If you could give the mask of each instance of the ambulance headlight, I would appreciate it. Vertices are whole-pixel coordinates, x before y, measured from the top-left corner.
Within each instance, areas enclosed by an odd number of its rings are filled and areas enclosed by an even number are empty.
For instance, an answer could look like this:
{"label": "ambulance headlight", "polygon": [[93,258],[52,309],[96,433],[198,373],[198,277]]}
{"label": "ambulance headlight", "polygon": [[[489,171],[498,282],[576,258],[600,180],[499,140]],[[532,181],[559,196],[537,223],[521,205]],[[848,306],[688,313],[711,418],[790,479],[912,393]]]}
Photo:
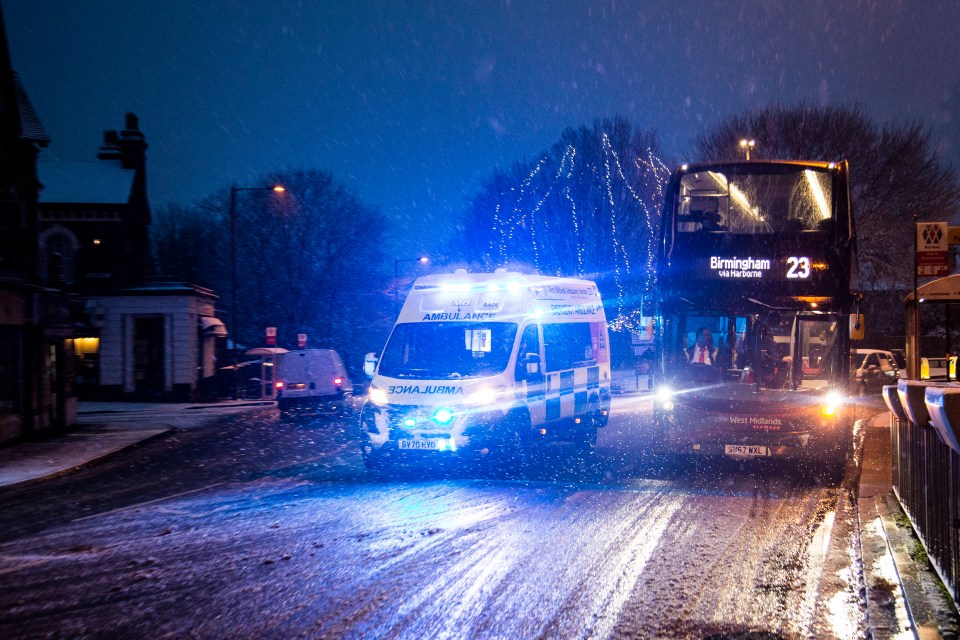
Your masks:
{"label": "ambulance headlight", "polygon": [[498,395],[494,389],[487,387],[483,387],[467,396],[464,401],[465,404],[473,406],[477,406],[490,405],[495,403]]}
{"label": "ambulance headlight", "polygon": [[385,406],[388,402],[387,394],[383,390],[373,386],[370,386],[368,392],[368,397],[369,401],[378,406]]}
{"label": "ambulance headlight", "polygon": [[434,412],[432,417],[435,422],[440,425],[447,425],[453,421],[455,414],[452,409],[445,407],[441,407]]}
{"label": "ambulance headlight", "polygon": [[837,391],[831,391],[826,394],[822,400],[821,409],[821,413],[826,417],[831,417],[835,415],[843,404],[845,400],[844,396]]}
{"label": "ambulance headlight", "polygon": [[674,408],[674,392],[669,386],[662,386],[657,389],[655,396],[655,401],[663,410],[670,411]]}

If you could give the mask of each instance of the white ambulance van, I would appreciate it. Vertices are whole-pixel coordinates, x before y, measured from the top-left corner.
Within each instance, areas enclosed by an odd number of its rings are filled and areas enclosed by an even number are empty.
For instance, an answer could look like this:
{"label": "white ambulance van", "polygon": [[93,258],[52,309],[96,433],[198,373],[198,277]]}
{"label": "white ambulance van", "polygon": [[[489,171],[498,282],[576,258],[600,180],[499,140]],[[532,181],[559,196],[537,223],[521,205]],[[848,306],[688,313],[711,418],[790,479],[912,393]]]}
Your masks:
{"label": "white ambulance van", "polygon": [[595,283],[579,279],[528,275],[500,270],[494,273],[469,273],[459,269],[454,274],[425,276],[416,280],[380,358],[368,356],[367,367],[372,379],[361,414],[361,447],[368,468],[378,469],[408,460],[434,460],[464,455],[507,468],[518,469],[530,448],[550,439],[573,443],[578,455],[594,449],[598,428],[606,425],[610,404],[610,358],[608,333],[602,301]]}

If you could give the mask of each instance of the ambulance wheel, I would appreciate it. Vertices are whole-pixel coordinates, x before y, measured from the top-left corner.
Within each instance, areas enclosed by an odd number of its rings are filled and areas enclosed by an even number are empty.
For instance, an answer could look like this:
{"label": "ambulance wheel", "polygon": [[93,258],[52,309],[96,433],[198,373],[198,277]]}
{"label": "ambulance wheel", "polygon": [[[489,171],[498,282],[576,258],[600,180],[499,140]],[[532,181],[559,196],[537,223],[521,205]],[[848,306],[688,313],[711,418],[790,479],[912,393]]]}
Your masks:
{"label": "ambulance wheel", "polygon": [[362,446],[361,451],[363,460],[365,467],[369,473],[377,477],[383,477],[388,476],[391,466],[389,458],[381,453],[376,453],[372,451],[368,452],[366,446]]}
{"label": "ambulance wheel", "polygon": [[596,449],[597,439],[597,427],[593,424],[589,424],[583,429],[575,433],[574,438],[574,443],[578,454],[592,455]]}
{"label": "ambulance wheel", "polygon": [[529,432],[530,426],[529,416],[517,413],[512,413],[501,423],[502,437],[500,446],[494,460],[496,472],[507,478],[516,478],[521,477],[527,464],[528,444],[525,434]]}
{"label": "ambulance wheel", "polygon": [[598,428],[602,428],[606,426],[608,422],[609,416],[604,414],[601,410],[597,410],[591,414],[591,421],[594,427]]}

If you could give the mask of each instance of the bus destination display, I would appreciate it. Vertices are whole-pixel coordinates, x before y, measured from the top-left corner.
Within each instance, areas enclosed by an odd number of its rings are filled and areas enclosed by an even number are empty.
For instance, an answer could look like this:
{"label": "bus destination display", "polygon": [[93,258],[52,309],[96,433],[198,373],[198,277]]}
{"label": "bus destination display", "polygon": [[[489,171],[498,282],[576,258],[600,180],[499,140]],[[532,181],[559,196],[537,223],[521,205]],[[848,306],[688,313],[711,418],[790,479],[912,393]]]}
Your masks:
{"label": "bus destination display", "polygon": [[748,256],[740,257],[711,256],[705,260],[701,272],[708,277],[735,280],[756,280],[773,279],[796,280],[802,281],[810,279],[815,270],[826,270],[826,263],[815,263],[810,256],[797,255],[777,260],[768,258]]}

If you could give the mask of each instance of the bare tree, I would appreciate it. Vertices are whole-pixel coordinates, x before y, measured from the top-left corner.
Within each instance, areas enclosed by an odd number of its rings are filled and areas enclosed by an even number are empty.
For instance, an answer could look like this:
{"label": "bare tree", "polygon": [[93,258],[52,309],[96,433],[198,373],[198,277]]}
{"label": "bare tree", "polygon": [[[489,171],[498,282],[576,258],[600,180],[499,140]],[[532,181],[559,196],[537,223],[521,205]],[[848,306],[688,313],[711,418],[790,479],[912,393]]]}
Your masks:
{"label": "bare tree", "polygon": [[[383,240],[388,232],[386,219],[379,210],[369,207],[342,186],[327,171],[295,170],[272,173],[257,182],[265,191],[238,192],[236,201],[237,231],[238,317],[233,323],[237,341],[246,345],[263,345],[265,326],[277,326],[279,346],[295,347],[298,333],[307,333],[309,347],[337,348],[353,368],[359,366],[364,351],[380,349],[393,318],[388,300],[383,294],[388,276],[384,273]],[[164,272],[214,289],[220,296],[222,309],[230,309],[232,267],[230,247],[229,189],[224,189],[191,207],[169,207],[158,211],[154,239],[156,263]],[[286,190],[280,196],[265,188],[278,183]]]}
{"label": "bare tree", "polygon": [[852,206],[857,226],[862,284],[868,288],[904,288],[912,281],[910,261],[903,258],[910,253],[914,215],[923,220],[952,220],[960,209],[960,189],[954,169],[942,163],[931,147],[929,131],[919,124],[876,126],[859,107],[771,107],[748,115],[736,116],[699,135],[697,139],[697,157],[703,161],[740,158],[739,141],[745,137],[756,140],[752,158],[782,159],[849,160],[851,167]]}
{"label": "bare tree", "polygon": [[653,253],[667,167],[657,156],[658,142],[653,132],[638,130],[624,119],[600,120],[591,127],[569,128],[562,133],[558,142],[534,161],[515,164],[509,171],[498,171],[488,178],[472,201],[462,221],[458,240],[451,251],[467,263],[490,269],[503,266],[524,268],[544,274],[585,276],[597,280],[608,306],[625,326],[632,323],[645,295],[654,284]]}
{"label": "bare tree", "polygon": [[751,159],[780,159],[849,160],[851,168],[851,201],[858,237],[860,287],[870,294],[872,324],[881,333],[900,335],[903,329],[902,295],[912,286],[913,217],[928,221],[954,221],[960,209],[960,187],[955,170],[941,159],[932,147],[929,130],[917,123],[879,126],[869,119],[861,108],[847,106],[817,107],[802,105],[794,107],[776,106],[745,115],[737,115],[700,134],[697,139],[697,160],[710,161],[740,158],[739,140],[746,138],[756,140]]}
{"label": "bare tree", "polygon": [[229,282],[229,264],[223,261],[212,263],[208,256],[211,250],[224,255],[229,250],[228,239],[221,244],[223,231],[230,228],[218,217],[200,216],[195,208],[173,204],[159,208],[153,213],[150,231],[156,275],[175,277],[185,281],[209,287],[220,282]]}

